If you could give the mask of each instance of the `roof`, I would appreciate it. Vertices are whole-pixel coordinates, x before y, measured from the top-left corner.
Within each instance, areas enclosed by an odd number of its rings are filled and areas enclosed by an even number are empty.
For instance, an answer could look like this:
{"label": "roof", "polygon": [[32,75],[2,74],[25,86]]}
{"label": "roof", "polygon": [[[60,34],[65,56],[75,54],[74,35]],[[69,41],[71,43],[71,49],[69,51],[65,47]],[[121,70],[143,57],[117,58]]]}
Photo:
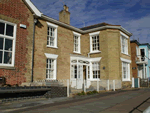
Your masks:
{"label": "roof", "polygon": [[139,47],[140,43],[136,40],[131,40],[130,43],[136,43]]}
{"label": "roof", "polygon": [[150,44],[148,43],[143,43],[139,45],[144,45],[148,46],[149,50],[150,48]]}
{"label": "roof", "polygon": [[136,43],[138,46],[143,45],[148,46],[148,48],[150,48],[150,44],[148,43],[140,43],[136,40],[131,40],[130,43]]}
{"label": "roof", "polygon": [[104,23],[101,23],[93,25],[87,26],[79,29],[83,30],[87,30],[99,27],[110,25],[108,26],[121,26],[119,25],[114,25],[103,22]]}
{"label": "roof", "polygon": [[51,18],[47,16],[46,16],[38,10],[38,8],[30,1],[32,0],[23,0],[28,7],[33,13],[36,18],[41,18],[46,20],[47,21],[52,22],[56,24],[60,25],[69,29],[73,30],[82,34],[87,33],[94,32],[99,30],[108,29],[108,28],[111,29],[118,29],[123,32],[129,36],[132,36],[132,33],[131,33],[122,27],[123,26],[117,25],[113,25],[106,23],[102,22],[104,23],[101,23],[89,26],[82,28],[80,28],[80,29],[65,23],[59,21]]}

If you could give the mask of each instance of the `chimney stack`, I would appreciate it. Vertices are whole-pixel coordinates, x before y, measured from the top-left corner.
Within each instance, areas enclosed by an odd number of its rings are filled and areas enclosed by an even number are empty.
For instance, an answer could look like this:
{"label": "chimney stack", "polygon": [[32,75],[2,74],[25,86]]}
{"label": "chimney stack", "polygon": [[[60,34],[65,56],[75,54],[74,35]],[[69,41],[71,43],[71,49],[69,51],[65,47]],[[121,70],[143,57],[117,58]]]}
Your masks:
{"label": "chimney stack", "polygon": [[65,8],[63,10],[59,12],[59,21],[63,22],[67,24],[70,24],[70,14],[69,9],[65,4],[63,8]]}

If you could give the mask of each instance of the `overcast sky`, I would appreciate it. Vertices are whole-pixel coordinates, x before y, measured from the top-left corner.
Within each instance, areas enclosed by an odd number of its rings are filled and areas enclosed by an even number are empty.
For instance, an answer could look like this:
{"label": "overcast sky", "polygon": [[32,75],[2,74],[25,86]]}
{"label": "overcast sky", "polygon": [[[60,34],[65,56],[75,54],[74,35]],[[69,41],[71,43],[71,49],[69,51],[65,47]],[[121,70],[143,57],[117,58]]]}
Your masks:
{"label": "overcast sky", "polygon": [[111,24],[118,25],[120,25],[133,34],[133,35],[130,40],[134,39],[138,39],[139,37],[139,42],[142,43],[150,43],[150,0],[31,0],[38,9],[44,14],[48,16],[57,20],[59,20],[59,13],[63,8],[63,4],[66,4],[69,8],[69,12],[71,13],[70,18],[70,24],[75,27],[79,28],[84,27],[84,22],[86,27],[87,26],[104,22]]}

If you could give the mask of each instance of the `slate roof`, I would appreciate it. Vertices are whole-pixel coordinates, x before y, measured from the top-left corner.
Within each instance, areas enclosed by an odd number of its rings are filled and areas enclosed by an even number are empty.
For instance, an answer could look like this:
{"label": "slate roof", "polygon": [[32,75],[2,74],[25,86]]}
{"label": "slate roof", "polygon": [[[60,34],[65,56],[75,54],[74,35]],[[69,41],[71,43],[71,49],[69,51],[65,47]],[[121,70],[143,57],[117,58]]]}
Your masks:
{"label": "slate roof", "polygon": [[93,25],[87,26],[79,29],[83,30],[87,30],[99,27],[105,26],[109,25],[107,26],[122,26],[120,25],[114,25],[103,22],[104,23],[101,23]]}

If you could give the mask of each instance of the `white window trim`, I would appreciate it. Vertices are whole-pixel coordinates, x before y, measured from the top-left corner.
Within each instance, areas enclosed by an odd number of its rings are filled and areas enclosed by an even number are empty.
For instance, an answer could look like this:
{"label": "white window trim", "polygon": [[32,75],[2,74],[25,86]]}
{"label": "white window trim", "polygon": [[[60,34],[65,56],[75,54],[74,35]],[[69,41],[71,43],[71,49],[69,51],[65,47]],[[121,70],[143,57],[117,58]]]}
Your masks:
{"label": "white window trim", "polygon": [[53,78],[45,78],[48,80],[56,80],[57,78],[57,59],[58,55],[54,54],[45,53],[46,58],[50,59],[54,59],[54,74]]}
{"label": "white window trim", "polygon": [[[121,53],[127,55],[129,55],[129,51],[128,48],[129,50],[128,45],[129,45],[128,42],[129,36],[128,36],[122,32],[120,30],[120,36],[121,48]],[[126,40],[125,39],[125,44],[127,40],[127,46],[126,44],[127,48],[127,51],[126,49],[124,53],[122,50],[122,36],[124,36]]]}
{"label": "white window trim", "polygon": [[14,28],[13,35],[14,33],[13,37],[1,35],[0,33],[0,36],[8,39],[13,39],[13,43],[12,54],[12,64],[0,64],[0,66],[7,67],[14,67],[15,63],[15,52],[16,40],[17,28],[17,24],[16,24],[6,21],[0,19],[0,22],[7,23],[14,26]]}
{"label": "white window trim", "polygon": [[81,54],[81,47],[80,36],[82,35],[76,32],[73,32],[74,36],[73,35],[73,39],[75,35],[76,36],[78,36],[78,51],[72,51],[75,53]]}
{"label": "white window trim", "polygon": [[119,58],[121,59],[121,61],[129,63],[131,63],[131,60],[123,58]]}
{"label": "white window trim", "polygon": [[47,47],[55,48],[59,48],[57,46],[57,33],[58,29],[57,31],[58,25],[53,24],[49,22],[46,22],[49,28],[50,27],[51,27],[55,29],[54,33],[55,31],[55,39],[54,46],[47,45]]}
{"label": "white window trim", "polygon": [[[131,81],[130,68],[131,60],[122,58],[120,58],[122,62],[122,81]],[[128,79],[124,79],[123,76],[123,62],[128,63],[128,67],[129,71],[128,69],[128,74],[129,78]]]}
{"label": "white window trim", "polygon": [[120,34],[126,38],[129,39],[129,36],[128,36],[122,32],[120,30]]}
{"label": "white window trim", "polygon": [[[89,33],[90,37],[90,53],[100,53],[102,51],[98,50],[93,51],[92,48],[92,36],[95,35],[99,35],[100,33],[100,31],[97,32]],[[100,36],[99,39],[100,41]],[[100,44],[98,45],[100,46]],[[99,48],[100,48],[101,47],[99,47]]]}

